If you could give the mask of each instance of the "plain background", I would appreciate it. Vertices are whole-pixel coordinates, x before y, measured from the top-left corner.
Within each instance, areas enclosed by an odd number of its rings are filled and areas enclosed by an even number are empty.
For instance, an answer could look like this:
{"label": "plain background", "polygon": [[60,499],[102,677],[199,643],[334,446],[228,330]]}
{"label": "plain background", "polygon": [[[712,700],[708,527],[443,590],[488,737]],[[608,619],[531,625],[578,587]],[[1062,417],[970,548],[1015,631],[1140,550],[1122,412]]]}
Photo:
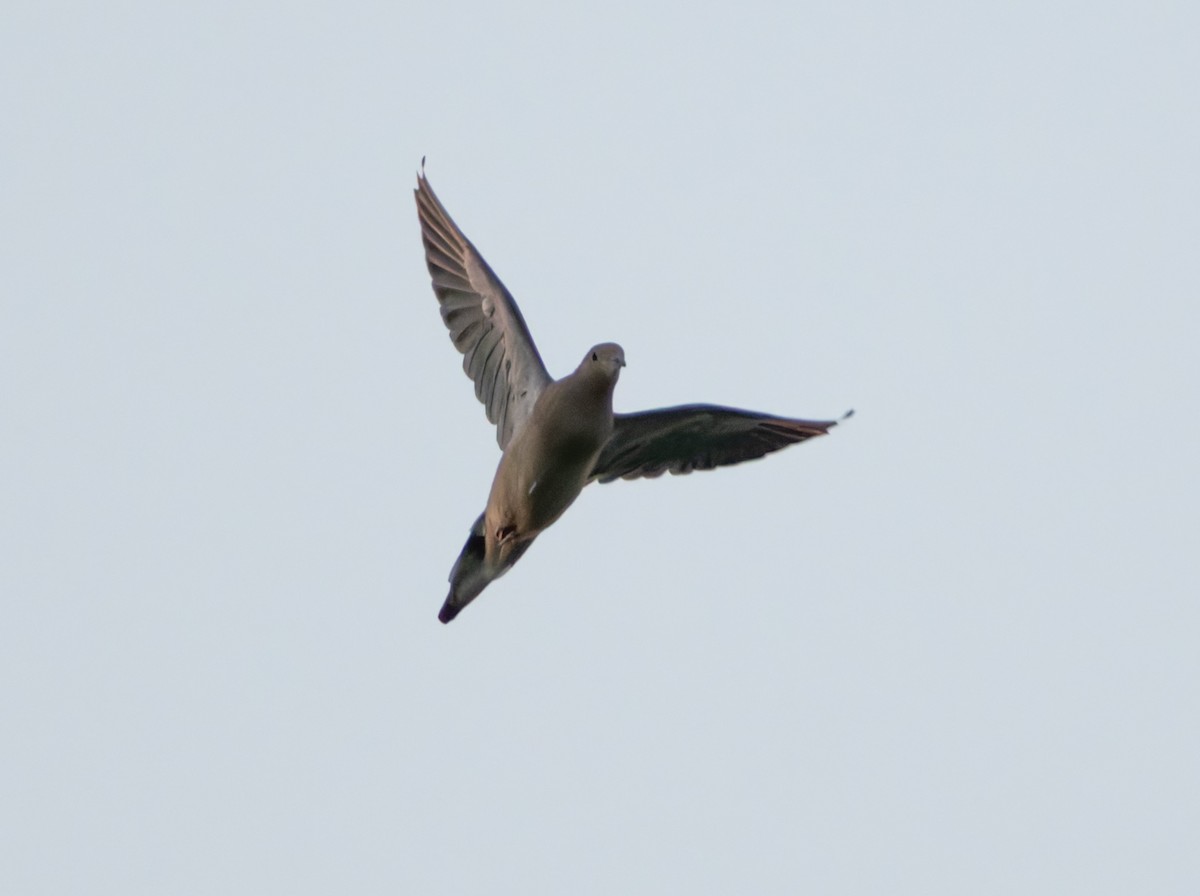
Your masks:
{"label": "plain background", "polygon": [[[1200,893],[1200,528],[1197,466],[1200,311],[1200,16],[1192,3],[41,3],[9,2],[0,14],[0,301],[0,891],[13,894],[390,893],[1170,893]],[[516,568],[447,628],[436,623],[448,570],[484,500],[499,452],[436,312],[410,194],[421,156],[443,201],[518,299],[551,372],[564,375],[595,341],[621,341],[629,359],[616,395],[619,411],[704,400],[806,417],[858,416],[826,438],[732,470],[591,488]]]}

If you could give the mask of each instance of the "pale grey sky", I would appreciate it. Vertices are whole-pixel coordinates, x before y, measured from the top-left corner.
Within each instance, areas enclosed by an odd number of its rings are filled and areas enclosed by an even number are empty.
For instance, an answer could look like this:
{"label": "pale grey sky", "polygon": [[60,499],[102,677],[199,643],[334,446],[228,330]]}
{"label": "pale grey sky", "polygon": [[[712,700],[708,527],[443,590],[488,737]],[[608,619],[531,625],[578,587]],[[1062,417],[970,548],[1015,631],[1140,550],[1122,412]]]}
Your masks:
{"label": "pale grey sky", "polygon": [[[0,431],[0,892],[17,894],[458,893],[1193,894],[1200,890],[1200,484],[1197,472],[1200,299],[1200,13],[1186,3],[644,4],[8,4],[0,14]],[[499,452],[428,288],[411,193],[421,155],[441,199],[516,296],[552,373],[565,374],[594,341],[619,340],[630,361],[616,392],[619,411],[704,400],[799,416],[859,415],[828,437],[733,470],[591,488],[516,568],[447,628],[436,621],[448,570],[484,500]]]}

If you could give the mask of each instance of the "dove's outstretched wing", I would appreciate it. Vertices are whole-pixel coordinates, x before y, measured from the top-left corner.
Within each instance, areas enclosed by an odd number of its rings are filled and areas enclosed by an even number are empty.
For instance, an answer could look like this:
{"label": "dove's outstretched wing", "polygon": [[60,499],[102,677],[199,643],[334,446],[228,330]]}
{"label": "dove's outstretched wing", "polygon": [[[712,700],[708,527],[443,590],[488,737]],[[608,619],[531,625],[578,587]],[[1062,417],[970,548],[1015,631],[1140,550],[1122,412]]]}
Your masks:
{"label": "dove's outstretched wing", "polygon": [[526,421],[539,394],[551,380],[513,297],[443,207],[422,172],[415,192],[426,258],[443,319],[455,345],[464,356],[463,368],[474,382],[476,395],[485,406],[488,420],[496,425],[498,445],[504,450],[516,430]]}
{"label": "dove's outstretched wing", "polygon": [[614,432],[602,451],[590,475],[590,480],[605,483],[619,479],[654,478],[666,472],[681,474],[735,464],[754,459],[810,438],[826,434],[838,421],[815,421],[786,418],[750,411],[711,405],[695,404],[628,414],[616,414]]}

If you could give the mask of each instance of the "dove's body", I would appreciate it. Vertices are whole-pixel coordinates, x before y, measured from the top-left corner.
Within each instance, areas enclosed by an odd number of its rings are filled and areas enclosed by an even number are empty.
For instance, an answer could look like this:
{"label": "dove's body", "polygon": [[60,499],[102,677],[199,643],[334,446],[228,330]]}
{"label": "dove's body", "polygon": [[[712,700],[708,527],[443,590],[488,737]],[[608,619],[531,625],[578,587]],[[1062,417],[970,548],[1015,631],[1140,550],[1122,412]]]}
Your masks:
{"label": "dove's body", "polygon": [[485,514],[488,562],[502,562],[508,543],[531,540],[556,521],[580,494],[613,430],[612,394],[624,359],[622,349],[612,344],[595,347],[572,374],[547,386],[538,399],[527,425],[517,431],[503,455],[493,482]]}
{"label": "dove's body", "polygon": [[610,439],[613,429],[612,395],[625,356],[619,346],[608,344],[595,346],[572,374],[548,385],[539,396],[527,422],[515,431],[498,465],[485,511],[473,530],[450,577],[451,588],[439,618],[446,622],[491,582],[503,575],[531,545],[534,539],[566,511],[587,484],[600,453]]}
{"label": "dove's body", "polygon": [[502,454],[484,513],[476,521],[450,575],[450,591],[438,617],[449,622],[491,583],[513,566],[537,537],[563,514],[589,482],[684,473],[744,462],[827,432],[837,421],[805,421],[710,405],[689,405],[628,414],[613,414],[613,392],[625,354],[612,342],[594,346],[573,373],[555,382],[546,371],[515,301],[438,201],[422,173],[416,193],[426,258],[445,324],[496,430]]}

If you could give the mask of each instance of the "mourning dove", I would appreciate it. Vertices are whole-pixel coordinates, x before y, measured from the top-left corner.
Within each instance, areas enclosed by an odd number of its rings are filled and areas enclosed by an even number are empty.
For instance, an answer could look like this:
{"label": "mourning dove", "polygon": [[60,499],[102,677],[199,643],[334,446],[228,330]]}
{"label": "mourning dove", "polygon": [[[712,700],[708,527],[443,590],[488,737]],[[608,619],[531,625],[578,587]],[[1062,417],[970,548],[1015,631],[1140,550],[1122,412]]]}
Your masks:
{"label": "mourning dove", "polygon": [[838,421],[798,420],[714,405],[695,404],[626,414],[613,413],[613,391],[625,362],[624,350],[616,343],[601,343],[589,349],[574,372],[556,381],[548,374],[514,299],[443,207],[425,178],[423,164],[415,192],[427,264],[445,325],[492,423],[502,452],[487,501],[449,575],[450,589],[438,617],[445,624],[516,563],[541,532],[557,521],[589,482],[656,477],[665,472],[680,474],[740,463],[828,432]]}

